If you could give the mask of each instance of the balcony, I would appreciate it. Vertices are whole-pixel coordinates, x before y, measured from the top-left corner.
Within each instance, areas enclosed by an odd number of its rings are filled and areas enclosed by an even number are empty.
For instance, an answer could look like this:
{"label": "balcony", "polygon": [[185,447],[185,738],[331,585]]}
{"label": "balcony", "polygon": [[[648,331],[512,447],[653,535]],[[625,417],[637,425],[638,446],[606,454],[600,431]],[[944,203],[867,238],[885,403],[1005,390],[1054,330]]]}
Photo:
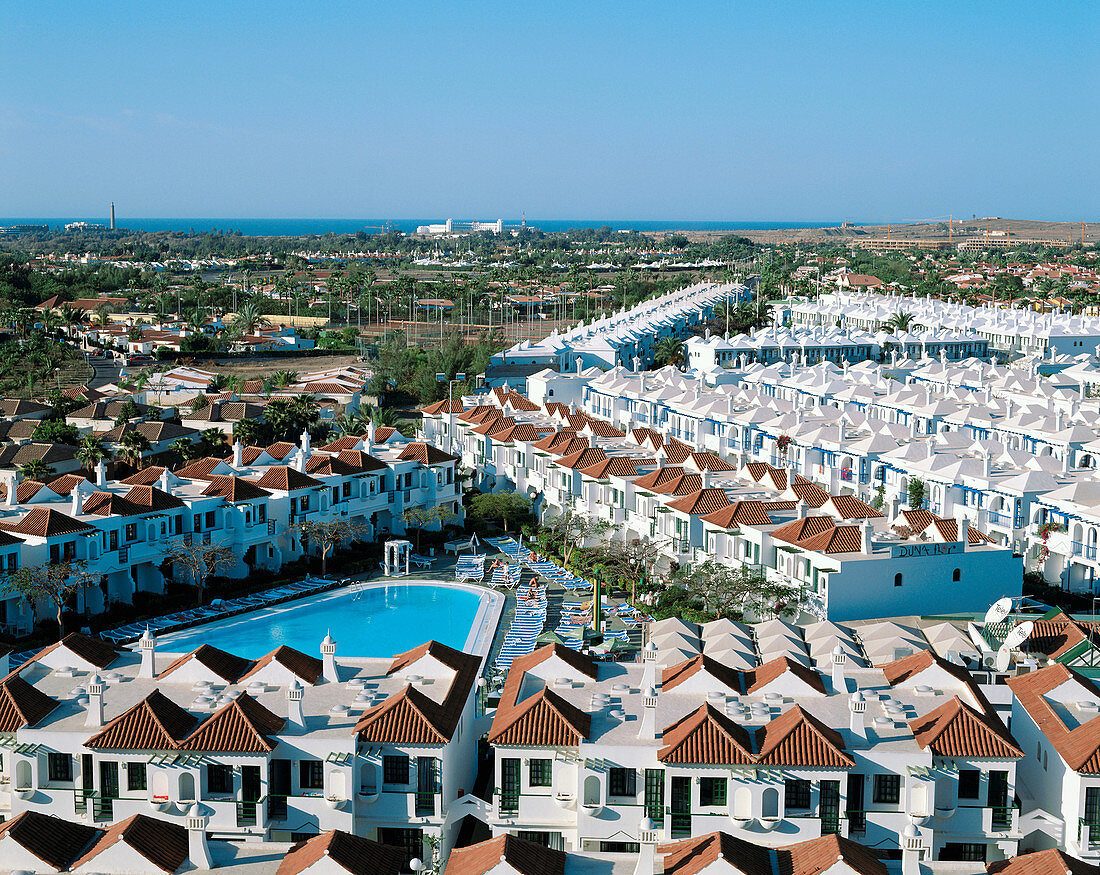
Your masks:
{"label": "balcony", "polygon": [[1009,529],[1013,528],[1011,515],[991,511],[987,511],[987,520],[989,525],[996,526],[1000,528]]}
{"label": "balcony", "polygon": [[840,479],[847,482],[852,481],[853,477],[852,469],[848,468],[844,468],[839,471]]}

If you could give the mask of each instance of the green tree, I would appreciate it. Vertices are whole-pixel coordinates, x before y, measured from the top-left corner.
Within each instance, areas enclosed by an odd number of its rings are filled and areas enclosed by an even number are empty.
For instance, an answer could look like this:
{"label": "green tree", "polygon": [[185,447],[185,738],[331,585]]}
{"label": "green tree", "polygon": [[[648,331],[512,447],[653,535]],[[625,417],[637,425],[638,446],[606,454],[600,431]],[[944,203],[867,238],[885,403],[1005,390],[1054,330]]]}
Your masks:
{"label": "green tree", "polygon": [[677,365],[684,361],[684,343],[682,339],[670,337],[664,337],[657,341],[654,348],[654,367],[661,367],[669,365]]}
{"label": "green tree", "polygon": [[907,495],[910,508],[915,509],[920,509],[924,507],[925,497],[926,492],[924,481],[918,478],[914,478],[909,481],[907,489]]}
{"label": "green tree", "polygon": [[235,441],[239,441],[246,445],[259,445],[266,444],[265,433],[265,424],[255,420],[238,420],[233,427],[233,434]]}
{"label": "green tree", "polygon": [[64,635],[63,610],[70,596],[80,584],[79,576],[86,566],[83,561],[67,560],[57,563],[49,563],[27,566],[6,574],[0,586],[4,592],[21,596],[31,609],[33,615],[37,618],[37,602],[48,601],[55,607],[60,640]]}
{"label": "green tree", "polygon": [[561,552],[564,562],[567,566],[575,548],[586,546],[587,541],[594,539],[602,539],[611,531],[612,525],[608,520],[595,518],[566,508],[562,513],[543,519],[542,527],[548,538],[548,542]]}
{"label": "green tree", "polygon": [[54,474],[54,468],[41,459],[31,459],[21,465],[19,469],[24,478],[28,479],[41,481],[45,478]]}
{"label": "green tree", "polygon": [[509,532],[509,522],[524,521],[531,517],[531,499],[514,492],[491,492],[473,496],[470,505],[471,515],[476,519],[500,522],[505,532]]}
{"label": "green tree", "polygon": [[111,459],[111,453],[104,444],[102,440],[92,435],[85,435],[81,440],[76,452],[76,457],[88,471],[92,471],[101,460],[105,461]]}
{"label": "green tree", "polygon": [[151,445],[147,437],[136,429],[130,429],[123,434],[118,442],[121,456],[125,459],[135,468],[140,468],[143,455],[150,450]]}
{"label": "green tree", "polygon": [[206,581],[212,576],[231,567],[237,559],[230,548],[211,544],[204,544],[197,537],[189,544],[183,541],[173,542],[166,551],[166,557],[175,565],[179,566],[186,572],[197,591],[197,604],[202,605]]}
{"label": "green tree", "polygon": [[762,618],[772,614],[787,615],[796,613],[805,593],[801,585],[791,582],[769,579],[763,570],[752,569],[747,566],[730,567],[709,559],[703,562],[680,569],[673,577],[674,584],[681,586],[689,596],[700,601],[705,610],[716,618],[742,619],[746,614]]}
{"label": "green tree", "polygon": [[40,421],[33,431],[31,437],[32,441],[47,443],[55,443],[76,446],[81,443],[81,436],[76,426],[68,424],[62,419],[45,419]]}
{"label": "green tree", "polygon": [[327,574],[327,558],[341,543],[353,540],[367,529],[366,522],[349,518],[330,521],[303,521],[295,524],[290,528],[297,533],[304,549],[308,551],[310,546],[316,546],[320,550],[322,562],[322,575]]}

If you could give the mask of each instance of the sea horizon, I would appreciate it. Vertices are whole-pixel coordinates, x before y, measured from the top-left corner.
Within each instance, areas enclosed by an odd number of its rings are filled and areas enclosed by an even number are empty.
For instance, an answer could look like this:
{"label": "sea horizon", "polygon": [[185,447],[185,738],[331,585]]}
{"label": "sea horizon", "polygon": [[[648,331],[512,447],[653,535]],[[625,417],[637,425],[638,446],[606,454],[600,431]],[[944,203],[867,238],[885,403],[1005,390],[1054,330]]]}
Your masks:
{"label": "sea horizon", "polygon": [[[298,236],[334,234],[377,233],[384,225],[411,234],[419,225],[442,224],[447,218],[399,219],[395,220],[331,218],[163,217],[132,217],[116,216],[116,228],[135,231],[156,232],[170,231],[204,233],[216,230],[220,232],[238,232],[246,236]],[[840,226],[844,220],[822,221],[768,221],[588,219],[532,219],[526,220],[527,226],[547,232],[554,232],[608,226],[613,230],[659,231],[665,230],[700,231],[774,230],[833,227]],[[22,217],[0,218],[0,227],[25,224],[48,225],[52,230],[78,221],[107,227],[110,217],[85,217]],[[518,227],[522,220],[504,218],[507,227]],[[456,222],[468,222],[474,219],[453,217]],[[849,222],[849,225],[877,224],[873,222]],[[496,218],[480,218],[483,223],[495,222]]]}

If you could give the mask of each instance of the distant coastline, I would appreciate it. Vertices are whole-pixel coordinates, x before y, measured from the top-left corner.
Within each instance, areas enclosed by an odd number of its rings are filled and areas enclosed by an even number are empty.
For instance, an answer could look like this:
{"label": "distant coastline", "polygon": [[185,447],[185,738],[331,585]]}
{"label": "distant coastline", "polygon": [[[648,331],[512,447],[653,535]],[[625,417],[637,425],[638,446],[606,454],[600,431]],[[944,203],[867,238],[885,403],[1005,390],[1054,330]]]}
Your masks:
{"label": "distant coastline", "polygon": [[[247,236],[298,236],[335,234],[375,233],[385,224],[399,231],[412,234],[418,226],[443,221],[447,218],[385,220],[379,219],[225,218],[179,218],[127,217],[120,214],[116,221],[117,227],[136,231],[159,232],[165,231],[206,233],[215,229],[221,232],[238,232]],[[614,230],[633,230],[650,233],[668,230],[733,233],[750,230],[780,230],[837,227],[842,221],[822,222],[726,221],[633,220],[591,219],[532,219],[527,220],[528,225],[545,232],[559,232],[572,229],[610,227]],[[0,218],[0,226],[26,224],[49,225],[51,229],[75,222],[83,222],[105,226],[109,222],[105,216],[92,216],[55,218]],[[496,220],[496,216],[456,216],[455,220]],[[520,224],[520,219],[504,217],[507,224]],[[866,224],[848,222],[849,226]]]}

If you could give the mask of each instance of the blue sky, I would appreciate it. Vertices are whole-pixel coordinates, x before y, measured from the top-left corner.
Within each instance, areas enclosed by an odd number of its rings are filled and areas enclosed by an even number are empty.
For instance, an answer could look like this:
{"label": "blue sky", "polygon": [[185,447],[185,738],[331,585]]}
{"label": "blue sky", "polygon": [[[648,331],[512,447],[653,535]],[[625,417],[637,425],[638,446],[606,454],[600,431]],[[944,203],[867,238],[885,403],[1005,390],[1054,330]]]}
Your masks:
{"label": "blue sky", "polygon": [[1100,219],[1100,104],[1094,48],[1100,33],[1100,4],[1076,3],[645,2],[281,3],[4,3],[0,7],[0,216],[101,215],[111,200],[128,216],[277,217],[528,217],[726,220],[900,220],[976,214],[1055,219]]}

